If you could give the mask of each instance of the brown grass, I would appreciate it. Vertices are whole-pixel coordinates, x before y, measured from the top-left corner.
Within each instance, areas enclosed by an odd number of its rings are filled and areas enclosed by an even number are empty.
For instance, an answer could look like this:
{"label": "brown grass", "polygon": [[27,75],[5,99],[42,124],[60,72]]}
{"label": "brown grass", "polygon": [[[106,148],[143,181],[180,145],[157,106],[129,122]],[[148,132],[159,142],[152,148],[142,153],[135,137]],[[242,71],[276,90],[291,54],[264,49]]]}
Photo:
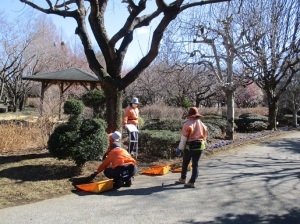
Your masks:
{"label": "brown grass", "polygon": [[6,124],[0,125],[0,152],[4,152],[14,150],[20,150],[34,148],[45,148],[49,135],[53,131],[54,124],[47,119],[41,118],[34,122],[19,122],[5,121]]}

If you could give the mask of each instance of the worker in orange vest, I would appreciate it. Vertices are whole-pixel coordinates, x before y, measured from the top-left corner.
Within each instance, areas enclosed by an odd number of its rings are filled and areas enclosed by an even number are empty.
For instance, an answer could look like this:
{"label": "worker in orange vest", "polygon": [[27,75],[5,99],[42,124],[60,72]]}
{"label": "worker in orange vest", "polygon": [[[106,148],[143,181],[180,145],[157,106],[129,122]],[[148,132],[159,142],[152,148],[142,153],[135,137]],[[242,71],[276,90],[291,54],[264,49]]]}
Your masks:
{"label": "worker in orange vest", "polygon": [[[138,123],[139,115],[139,110],[138,108],[139,102],[138,98],[134,97],[133,97],[131,101],[125,110],[123,118],[123,125],[124,129],[126,129],[126,125],[129,124],[135,125],[137,128],[138,130],[138,126],[139,122]],[[138,132],[129,132],[128,130],[128,135],[131,141],[133,141],[129,146],[128,150],[130,154],[134,155],[136,152],[137,143],[135,142],[138,138]]]}
{"label": "worker in orange vest", "polygon": [[[191,107],[188,112],[187,116],[188,120],[183,124],[181,137],[179,145],[176,151],[176,155],[180,155],[181,151],[183,151],[183,157],[181,177],[177,182],[182,183],[187,187],[194,188],[195,186],[194,184],[198,176],[198,163],[202,153],[206,146],[206,140],[208,132],[207,126],[203,124],[200,118],[203,115],[200,115],[197,107]],[[186,182],[187,172],[188,166],[192,159],[192,174],[187,184]]]}
{"label": "worker in orange vest", "polygon": [[126,150],[121,147],[121,138],[117,138],[117,135],[113,135],[115,138],[113,143],[111,143],[110,148],[107,155],[103,161],[98,168],[91,176],[93,178],[98,174],[104,171],[104,175],[108,178],[114,180],[114,188],[119,188],[123,186],[128,186],[129,188],[132,184],[132,177],[136,174],[137,170],[136,161]]}

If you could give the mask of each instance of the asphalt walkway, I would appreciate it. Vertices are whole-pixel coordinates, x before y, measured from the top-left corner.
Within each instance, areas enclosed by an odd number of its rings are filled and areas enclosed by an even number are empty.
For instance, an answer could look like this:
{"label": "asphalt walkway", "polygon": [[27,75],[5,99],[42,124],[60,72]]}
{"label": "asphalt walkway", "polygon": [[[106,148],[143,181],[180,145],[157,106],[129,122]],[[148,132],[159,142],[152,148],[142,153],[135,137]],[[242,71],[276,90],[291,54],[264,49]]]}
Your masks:
{"label": "asphalt walkway", "polygon": [[260,223],[291,224],[300,224],[300,131],[295,131],[271,141],[245,146],[237,150],[233,150],[200,160],[200,172],[195,189],[190,189],[174,183],[179,178],[179,174],[169,173],[162,176],[151,177],[142,175],[136,177],[133,186],[129,188],[125,188],[100,194],[91,194],[82,192],[78,194],[72,194],[31,204],[7,208],[0,210],[0,224],[6,224],[19,223],[17,224],[40,223],[46,224],[79,223],[132,224],[139,223],[143,224],[172,223],[184,223],[231,224],[235,223],[248,224]]}

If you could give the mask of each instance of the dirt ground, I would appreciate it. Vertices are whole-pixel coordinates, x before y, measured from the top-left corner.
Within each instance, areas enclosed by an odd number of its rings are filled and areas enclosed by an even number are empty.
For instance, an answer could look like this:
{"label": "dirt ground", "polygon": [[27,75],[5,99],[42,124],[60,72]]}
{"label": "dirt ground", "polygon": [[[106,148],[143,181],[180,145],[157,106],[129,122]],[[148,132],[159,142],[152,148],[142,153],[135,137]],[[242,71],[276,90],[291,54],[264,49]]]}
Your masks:
{"label": "dirt ground", "polygon": [[[86,177],[95,171],[95,170],[102,161],[94,161],[86,163],[82,170],[78,170],[73,162],[65,160],[58,160],[51,157],[46,149],[31,149],[29,150],[15,151],[0,153],[0,209],[8,207],[31,203],[72,193],[76,188],[72,185],[83,181],[85,176]],[[250,144],[259,141],[264,141],[273,137],[281,134],[281,131],[253,139],[251,136],[248,140],[238,141],[238,140],[231,144],[221,147],[217,147],[211,150],[203,156],[211,156],[219,151],[222,151],[236,148],[241,145]],[[159,160],[156,158],[149,158],[142,154],[140,154],[137,160],[138,161],[139,175],[142,170],[153,165],[162,164],[169,164],[176,163],[180,164],[180,158],[172,160]],[[99,181],[105,179],[104,175],[99,174],[94,181]]]}

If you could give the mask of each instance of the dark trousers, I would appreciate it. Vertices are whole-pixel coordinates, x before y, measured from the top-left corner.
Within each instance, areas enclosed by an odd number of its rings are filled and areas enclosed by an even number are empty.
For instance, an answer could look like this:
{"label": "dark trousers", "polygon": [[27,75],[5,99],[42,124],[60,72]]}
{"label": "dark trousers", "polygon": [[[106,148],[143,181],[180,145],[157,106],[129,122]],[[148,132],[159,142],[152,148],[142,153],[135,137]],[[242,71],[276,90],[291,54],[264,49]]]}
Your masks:
{"label": "dark trousers", "polygon": [[189,150],[185,149],[183,155],[182,169],[181,176],[182,179],[186,179],[188,165],[192,159],[192,173],[191,177],[189,181],[190,183],[194,183],[196,180],[198,176],[199,171],[198,170],[198,162],[201,156],[202,152],[202,150]]}
{"label": "dark trousers", "polygon": [[[138,139],[138,132],[128,132],[129,140],[133,141],[137,141]],[[137,146],[137,142],[131,142],[129,145],[128,153],[129,151],[129,153],[134,152],[136,152]]]}
{"label": "dark trousers", "polygon": [[129,165],[119,166],[115,167],[114,169],[112,168],[107,168],[104,170],[104,174],[107,178],[116,180],[123,179],[124,181],[128,180],[137,173],[137,169],[136,165],[130,164]]}

